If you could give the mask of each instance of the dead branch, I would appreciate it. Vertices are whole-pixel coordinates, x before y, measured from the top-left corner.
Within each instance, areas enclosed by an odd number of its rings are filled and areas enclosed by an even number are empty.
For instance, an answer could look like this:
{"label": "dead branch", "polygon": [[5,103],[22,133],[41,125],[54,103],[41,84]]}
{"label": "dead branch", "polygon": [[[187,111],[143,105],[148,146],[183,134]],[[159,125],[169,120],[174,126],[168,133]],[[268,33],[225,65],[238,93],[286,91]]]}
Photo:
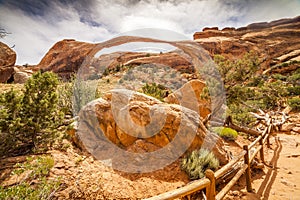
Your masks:
{"label": "dead branch", "polygon": [[240,126],[234,124],[233,125],[232,118],[231,116],[228,116],[225,121],[225,127],[228,127],[233,129],[239,132],[243,132],[251,135],[258,136],[261,134],[257,131],[246,127]]}

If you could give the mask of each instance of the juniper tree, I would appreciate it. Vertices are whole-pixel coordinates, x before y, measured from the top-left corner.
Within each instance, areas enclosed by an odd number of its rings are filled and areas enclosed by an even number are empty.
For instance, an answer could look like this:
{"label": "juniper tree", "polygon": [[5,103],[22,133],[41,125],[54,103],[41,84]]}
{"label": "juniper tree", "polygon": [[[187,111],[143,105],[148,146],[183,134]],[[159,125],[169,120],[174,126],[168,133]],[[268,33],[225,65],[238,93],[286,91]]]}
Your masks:
{"label": "juniper tree", "polygon": [[58,126],[62,123],[63,116],[63,112],[60,111],[58,107],[58,100],[57,87],[59,82],[57,76],[50,72],[42,73],[37,71],[24,85],[24,89],[18,93],[13,90],[10,91],[1,95],[0,102],[1,109],[0,116],[0,137],[3,141],[0,146],[0,155],[6,153],[4,154],[14,153],[19,150],[24,151],[36,149],[38,150],[45,148],[55,140]]}

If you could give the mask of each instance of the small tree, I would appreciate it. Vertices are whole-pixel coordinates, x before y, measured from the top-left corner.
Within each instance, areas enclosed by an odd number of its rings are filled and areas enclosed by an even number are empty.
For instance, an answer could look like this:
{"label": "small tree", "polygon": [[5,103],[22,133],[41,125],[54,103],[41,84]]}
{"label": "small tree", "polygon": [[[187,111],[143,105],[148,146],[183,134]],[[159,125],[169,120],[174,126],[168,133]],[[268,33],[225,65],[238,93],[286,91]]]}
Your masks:
{"label": "small tree", "polygon": [[52,144],[56,135],[58,126],[62,123],[63,113],[58,108],[58,96],[57,92],[58,80],[56,75],[49,72],[43,73],[36,73],[25,83],[23,92],[20,94],[13,90],[10,91],[1,95],[0,107],[2,107],[0,114],[0,132],[1,130],[0,138],[5,142],[1,143],[0,154],[7,154],[12,153],[18,150],[22,151],[22,153],[26,153],[26,150],[41,149],[41,147],[46,148],[48,144]]}
{"label": "small tree", "polygon": [[141,88],[143,93],[147,95],[151,96],[161,101],[164,101],[164,98],[167,97],[170,92],[169,92],[167,88],[162,85],[154,83],[150,84],[147,83]]}
{"label": "small tree", "polygon": [[28,135],[30,139],[30,143],[36,146],[41,141],[45,142],[46,138],[51,138],[51,135],[59,125],[63,117],[63,113],[58,110],[58,95],[56,90],[59,82],[57,76],[53,73],[48,72],[41,74],[41,71],[33,75],[25,84],[24,96],[22,100],[22,108],[23,130]]}

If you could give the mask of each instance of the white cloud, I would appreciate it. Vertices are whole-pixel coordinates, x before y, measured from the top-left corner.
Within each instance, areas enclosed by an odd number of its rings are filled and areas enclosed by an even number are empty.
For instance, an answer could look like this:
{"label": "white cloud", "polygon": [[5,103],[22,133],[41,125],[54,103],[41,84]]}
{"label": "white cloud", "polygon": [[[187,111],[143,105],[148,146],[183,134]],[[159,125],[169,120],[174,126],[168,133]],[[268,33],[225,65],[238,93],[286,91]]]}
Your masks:
{"label": "white cloud", "polygon": [[[90,1],[93,5],[86,5],[80,1],[76,1],[76,4],[63,4],[58,1],[53,0],[51,6],[44,15],[31,15],[17,8],[5,5],[7,4],[0,5],[0,27],[4,28],[12,34],[2,40],[10,46],[14,45],[18,55],[17,64],[36,64],[41,60],[43,56],[54,43],[65,38],[73,38],[80,41],[99,42],[110,38],[120,33],[140,28],[159,28],[172,30],[185,35],[192,39],[192,36],[195,31],[201,31],[204,26],[217,26],[221,27],[230,26],[240,27],[258,21],[268,21],[288,17],[294,17],[300,14],[300,2],[295,0],[282,0],[265,1],[254,0],[250,1],[246,0],[239,1],[235,0],[180,0],[176,1],[148,0],[115,0],[117,1],[106,0]],[[100,24],[100,26],[91,26],[92,23]],[[82,8],[85,12],[80,12]]]}
{"label": "white cloud", "polygon": [[81,22],[77,13],[72,11],[72,9],[64,10],[65,15],[69,16],[60,20],[58,18],[56,23],[52,24],[48,22],[47,18],[34,17],[26,15],[20,10],[10,10],[0,7],[0,19],[6,19],[7,22],[2,22],[1,27],[11,33],[3,39],[3,42],[11,46],[15,45],[14,49],[17,53],[17,64],[23,64],[27,63],[32,64],[38,64],[44,55],[57,41],[67,38],[73,38],[77,40],[91,42],[100,42],[111,37],[111,34],[104,27],[93,27]]}

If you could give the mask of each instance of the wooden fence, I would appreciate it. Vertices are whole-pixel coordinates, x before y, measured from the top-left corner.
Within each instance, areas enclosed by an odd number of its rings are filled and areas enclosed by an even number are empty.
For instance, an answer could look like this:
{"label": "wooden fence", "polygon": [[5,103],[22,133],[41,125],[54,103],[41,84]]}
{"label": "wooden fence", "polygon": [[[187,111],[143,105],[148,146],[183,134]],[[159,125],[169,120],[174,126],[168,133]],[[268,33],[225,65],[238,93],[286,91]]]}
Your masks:
{"label": "wooden fence", "polygon": [[[209,169],[205,171],[205,178],[195,181],[180,188],[146,199],[147,200],[170,200],[187,196],[188,197],[192,194],[199,191],[206,189],[206,200],[221,200],[229,191],[236,183],[244,173],[246,178],[247,191],[252,193],[251,176],[251,162],[259,152],[261,161],[265,164],[264,157],[264,144],[267,144],[268,149],[270,146],[269,138],[271,132],[274,125],[272,121],[272,118],[268,116],[266,120],[266,127],[262,133],[249,145],[244,145],[243,150],[239,155],[235,157],[228,163],[219,170],[215,172]],[[231,171],[234,166],[239,165],[238,171],[234,175],[221,191],[216,194],[216,186],[218,181],[225,175]]]}

